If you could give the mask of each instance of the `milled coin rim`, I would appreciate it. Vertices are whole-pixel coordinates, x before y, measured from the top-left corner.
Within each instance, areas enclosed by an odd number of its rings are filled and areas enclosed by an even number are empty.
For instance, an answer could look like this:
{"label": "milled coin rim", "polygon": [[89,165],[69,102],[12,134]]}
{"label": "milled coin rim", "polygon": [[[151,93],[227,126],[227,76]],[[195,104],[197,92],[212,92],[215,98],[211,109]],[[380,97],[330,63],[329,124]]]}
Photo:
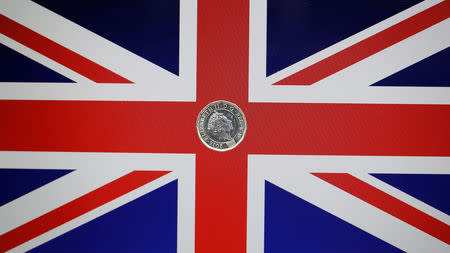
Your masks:
{"label": "milled coin rim", "polygon": [[[196,126],[197,134],[202,143],[208,148],[216,151],[223,152],[231,150],[237,147],[242,141],[245,137],[248,126],[246,118],[244,113],[240,107],[233,103],[225,100],[217,100],[207,104],[199,113],[197,117],[196,124]],[[199,126],[198,122],[199,122],[200,115],[212,104],[217,103],[221,103],[219,102],[224,102],[233,105],[242,115],[242,117],[245,123],[245,127],[241,138],[234,146],[224,149],[219,149],[212,147],[203,140],[200,134]]]}

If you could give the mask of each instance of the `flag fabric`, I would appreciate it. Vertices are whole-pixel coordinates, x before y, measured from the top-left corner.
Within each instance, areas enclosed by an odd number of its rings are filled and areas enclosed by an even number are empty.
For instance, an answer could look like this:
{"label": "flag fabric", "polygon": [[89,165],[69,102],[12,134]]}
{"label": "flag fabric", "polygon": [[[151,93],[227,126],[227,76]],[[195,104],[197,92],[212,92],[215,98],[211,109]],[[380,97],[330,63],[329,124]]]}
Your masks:
{"label": "flag fabric", "polygon": [[[222,1],[190,0],[106,1],[2,0],[0,4],[0,53],[3,63],[0,75],[0,252],[310,252],[448,252],[450,241],[450,205],[450,81],[447,69],[450,59],[450,0],[375,1],[235,0]],[[195,124],[199,111],[215,100],[225,100],[240,106],[249,127],[243,141],[232,150],[220,152],[207,148],[198,137]]]}

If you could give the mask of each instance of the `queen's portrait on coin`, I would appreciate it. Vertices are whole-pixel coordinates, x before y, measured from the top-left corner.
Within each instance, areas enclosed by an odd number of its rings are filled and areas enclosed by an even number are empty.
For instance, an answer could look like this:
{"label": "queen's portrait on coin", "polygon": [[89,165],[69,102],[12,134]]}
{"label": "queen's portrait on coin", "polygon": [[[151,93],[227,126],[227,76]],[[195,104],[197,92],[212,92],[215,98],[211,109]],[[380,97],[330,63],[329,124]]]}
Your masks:
{"label": "queen's portrait on coin", "polygon": [[196,125],[198,135],[200,139],[207,147],[217,151],[227,151],[232,149],[238,145],[244,138],[247,127],[245,116],[241,109],[236,105],[227,101],[219,100],[210,103],[201,110],[197,118]]}
{"label": "queen's portrait on coin", "polygon": [[207,124],[207,128],[208,132],[212,134],[214,138],[215,138],[219,141],[228,141],[232,139],[231,134],[232,129],[233,131],[232,121],[227,118],[224,114],[216,111],[212,114],[211,115],[209,119]]}

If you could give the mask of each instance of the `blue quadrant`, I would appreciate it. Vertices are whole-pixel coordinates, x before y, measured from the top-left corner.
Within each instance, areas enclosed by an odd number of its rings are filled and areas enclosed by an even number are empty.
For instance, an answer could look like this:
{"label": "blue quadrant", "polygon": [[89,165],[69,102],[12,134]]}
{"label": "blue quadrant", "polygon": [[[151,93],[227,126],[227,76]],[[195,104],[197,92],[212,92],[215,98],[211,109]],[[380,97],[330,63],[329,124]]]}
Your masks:
{"label": "blue quadrant", "polygon": [[1,206],[30,192],[59,178],[67,174],[73,170],[57,170],[35,169],[0,169],[0,206]]}
{"label": "blue quadrant", "polygon": [[177,180],[170,183],[95,219],[60,236],[32,250],[31,252],[63,252],[67,253],[74,252],[135,252],[176,253],[177,245]]}
{"label": "blue quadrant", "polygon": [[449,215],[450,215],[450,175],[444,174],[370,174],[375,177],[422,201]]}
{"label": "blue quadrant", "polygon": [[2,44],[0,44],[0,60],[2,63],[0,70],[0,82],[48,82],[69,83],[73,83],[73,81],[67,78],[39,63],[9,48]]}
{"label": "blue quadrant", "polygon": [[331,0],[268,0],[267,17],[267,74],[268,76],[324,49],[379,22],[396,14],[422,1],[420,0],[401,0],[396,1],[388,0],[369,1],[353,0],[343,0],[339,1]]}
{"label": "blue quadrant", "polygon": [[372,252],[376,253],[383,252],[403,252],[395,247],[352,225],[315,206],[296,196],[266,181],[265,186],[265,253],[277,253],[281,252],[285,253],[310,252],[344,252],[349,253]]}
{"label": "blue quadrant", "polygon": [[180,8],[179,0],[135,0],[131,1],[115,0],[41,0],[33,0],[37,3],[89,30],[148,60],[173,73],[178,75],[179,67],[179,14]]}
{"label": "blue quadrant", "polygon": [[408,67],[383,79],[372,85],[373,86],[406,86],[439,87],[450,87],[450,77],[449,73],[450,59],[450,47],[447,48]]}

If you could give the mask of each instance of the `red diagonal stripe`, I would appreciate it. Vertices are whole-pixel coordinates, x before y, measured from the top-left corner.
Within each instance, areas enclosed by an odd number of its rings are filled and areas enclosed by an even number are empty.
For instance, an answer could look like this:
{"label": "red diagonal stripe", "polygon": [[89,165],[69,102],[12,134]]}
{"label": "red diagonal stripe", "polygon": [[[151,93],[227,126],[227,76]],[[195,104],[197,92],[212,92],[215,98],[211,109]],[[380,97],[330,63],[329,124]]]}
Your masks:
{"label": "red diagonal stripe", "polygon": [[409,18],[368,38],[345,49],[306,68],[274,84],[276,85],[311,85],[341,70],[397,43],[438,23],[446,19],[450,16],[450,1],[446,0]]}
{"label": "red diagonal stripe", "polygon": [[111,201],[156,179],[168,173],[168,171],[134,171],[112,182],[74,200],[19,227],[0,236],[0,252],[4,252],[14,248],[32,239],[57,227],[86,213]]}
{"label": "red diagonal stripe", "polygon": [[59,63],[85,77],[97,83],[132,83],[132,82],[105,68],[92,61],[49,39],[12,20],[3,15],[0,14],[0,33],[49,58]]}
{"label": "red diagonal stripe", "polygon": [[450,227],[446,224],[423,212],[405,203],[370,185],[347,173],[312,173],[312,174],[333,185],[370,204],[399,219],[411,225],[448,244],[450,244]]}

